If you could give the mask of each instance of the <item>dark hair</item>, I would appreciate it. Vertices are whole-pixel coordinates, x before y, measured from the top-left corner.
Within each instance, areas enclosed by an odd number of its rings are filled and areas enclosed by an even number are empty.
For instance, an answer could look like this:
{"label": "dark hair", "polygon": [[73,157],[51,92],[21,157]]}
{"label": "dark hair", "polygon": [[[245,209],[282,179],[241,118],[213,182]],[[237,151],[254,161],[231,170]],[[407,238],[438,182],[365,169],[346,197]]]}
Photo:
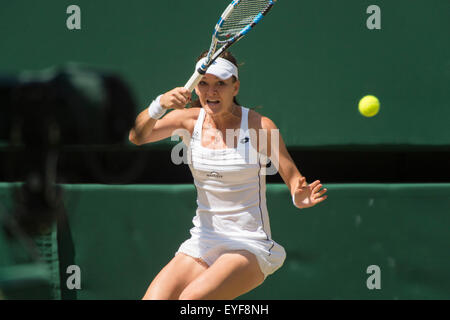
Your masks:
{"label": "dark hair", "polygon": [[[238,68],[238,64],[236,59],[232,54],[232,53],[228,51],[224,51],[219,57],[223,58],[229,61],[235,65]],[[200,99],[196,99],[191,102],[191,107],[201,107]],[[207,56],[208,52],[207,49],[206,51],[202,52],[200,56],[197,58],[197,62],[203,58]],[[233,99],[233,101],[236,105],[240,105],[235,96]],[[237,81],[237,77],[233,76],[233,83]]]}

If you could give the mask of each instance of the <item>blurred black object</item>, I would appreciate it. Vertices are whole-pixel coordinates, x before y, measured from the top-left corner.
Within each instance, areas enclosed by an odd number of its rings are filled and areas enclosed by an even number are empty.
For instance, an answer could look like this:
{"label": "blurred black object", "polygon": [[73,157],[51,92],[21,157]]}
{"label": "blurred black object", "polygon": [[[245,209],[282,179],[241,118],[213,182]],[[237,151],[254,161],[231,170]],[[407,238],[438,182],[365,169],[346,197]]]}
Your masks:
{"label": "blurred black object", "polygon": [[58,156],[62,147],[70,145],[95,146],[121,145],[128,141],[128,133],[134,123],[135,113],[135,104],[128,86],[116,75],[97,71],[90,68],[74,64],[59,68],[53,68],[36,72],[24,72],[14,77],[0,77],[0,138],[11,148],[19,148],[23,157],[22,166],[24,182],[15,192],[15,209],[13,218],[23,231],[30,236],[46,233],[59,216],[64,212],[61,189],[57,184],[57,172]]}
{"label": "blurred black object", "polygon": [[61,68],[54,68],[37,72],[24,72],[15,77],[0,77],[0,113],[2,121],[0,128],[0,139],[8,140],[13,145],[21,144],[38,146],[75,145],[79,144],[86,145],[113,144],[124,142],[133,123],[135,115],[135,104],[128,88],[124,82],[116,75],[98,72],[88,68],[71,64]]}

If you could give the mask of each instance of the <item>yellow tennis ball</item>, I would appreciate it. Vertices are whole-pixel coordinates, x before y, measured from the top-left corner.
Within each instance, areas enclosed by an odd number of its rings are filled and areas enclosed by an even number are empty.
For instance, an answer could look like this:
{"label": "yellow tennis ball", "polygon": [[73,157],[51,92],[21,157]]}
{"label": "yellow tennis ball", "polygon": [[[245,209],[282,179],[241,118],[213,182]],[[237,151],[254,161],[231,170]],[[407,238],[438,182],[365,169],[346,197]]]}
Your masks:
{"label": "yellow tennis ball", "polygon": [[368,96],[363,97],[359,102],[358,108],[360,113],[364,116],[367,117],[372,117],[376,115],[379,111],[380,105],[379,101],[375,96],[371,95],[366,95]]}

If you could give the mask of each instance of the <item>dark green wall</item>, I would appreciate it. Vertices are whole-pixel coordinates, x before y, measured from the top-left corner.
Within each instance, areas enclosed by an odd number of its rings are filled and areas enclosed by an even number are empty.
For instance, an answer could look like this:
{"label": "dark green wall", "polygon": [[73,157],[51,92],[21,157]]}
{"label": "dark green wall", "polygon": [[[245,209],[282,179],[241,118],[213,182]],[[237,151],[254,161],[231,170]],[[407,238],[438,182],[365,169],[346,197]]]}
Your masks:
{"label": "dark green wall", "polygon": [[[317,1],[313,0],[293,1],[279,0],[272,12],[247,38],[237,44],[232,50],[243,65],[241,69],[242,90],[240,96],[241,103],[251,107],[261,105],[260,112],[273,119],[279,127],[288,145],[297,146],[404,144],[423,145],[448,145],[450,141],[450,90],[450,43],[448,39],[450,2],[446,0],[380,0],[375,3],[381,8],[381,30],[367,30],[366,25],[366,9],[373,1],[357,0],[337,1],[329,0]],[[62,0],[31,1],[17,0],[3,3],[0,8],[0,72],[11,72],[40,69],[70,61],[76,61],[119,72],[131,85],[142,110],[158,93],[184,84],[192,73],[195,59],[201,51],[209,46],[210,34],[213,26],[228,1],[197,0],[193,2],[177,0],[154,1],[142,0],[125,1],[88,0],[70,1]],[[357,105],[360,98],[367,94],[377,95],[381,102],[381,111],[375,118],[367,119],[358,114]],[[66,27],[66,7],[77,3],[82,9],[82,31],[69,31]]]}
{"label": "dark green wall", "polygon": [[[275,8],[263,22],[232,50],[242,64],[240,101],[247,107],[263,106],[258,111],[274,120],[288,145],[327,148],[338,146],[358,150],[357,146],[408,145],[450,146],[450,90],[450,44],[448,40],[450,0],[380,0],[375,3],[381,8],[381,30],[368,30],[366,8],[374,2],[362,0],[332,1],[295,1],[279,0]],[[285,247],[288,255],[284,266],[261,286],[243,298],[256,299],[450,299],[449,221],[450,189],[449,184],[377,185],[327,185],[330,196],[326,203],[300,213],[292,205],[286,185],[268,185],[268,202],[274,239]],[[135,0],[131,1],[81,0],[77,1],[55,0],[35,1],[15,0],[0,4],[0,73],[16,74],[26,70],[37,70],[74,61],[117,72],[129,83],[142,110],[159,93],[184,84],[192,73],[195,57],[208,46],[213,25],[228,1]],[[193,185],[145,186],[65,185],[68,227],[60,230],[60,266],[63,276],[67,265],[78,264],[82,271],[82,288],[78,293],[62,291],[62,298],[97,299],[139,299],[154,276],[171,258],[181,242],[188,237],[195,208],[195,190]],[[26,261],[20,243],[11,243],[0,233],[0,267]],[[357,111],[357,102],[366,94],[375,94],[381,101],[381,113],[372,119],[363,118]],[[66,7],[77,3],[82,9],[82,31],[69,31],[66,27]],[[373,264],[380,265],[382,273],[382,290],[372,292],[366,288],[366,268]],[[10,184],[0,184],[0,203],[11,208]],[[148,147],[167,147],[168,141]]]}
{"label": "dark green wall", "polygon": [[[245,299],[450,299],[450,257],[448,247],[450,241],[449,226],[450,184],[327,184],[329,196],[327,201],[313,208],[300,211],[293,207],[286,185],[268,185],[267,195],[273,239],[285,247],[287,255],[284,265],[258,288],[241,297]],[[60,229],[60,258],[59,265],[62,271],[61,287],[64,288],[68,275],[64,273],[68,265],[75,264],[81,267],[81,289],[71,296],[65,291],[61,296],[82,299],[140,299],[153,278],[173,256],[181,242],[188,238],[195,210],[195,190],[193,185],[151,185],[145,186],[65,185],[65,201],[68,217],[68,229]],[[367,268],[370,264],[381,267],[381,290],[367,290]],[[10,206],[8,191],[12,184],[0,184],[0,201]]]}

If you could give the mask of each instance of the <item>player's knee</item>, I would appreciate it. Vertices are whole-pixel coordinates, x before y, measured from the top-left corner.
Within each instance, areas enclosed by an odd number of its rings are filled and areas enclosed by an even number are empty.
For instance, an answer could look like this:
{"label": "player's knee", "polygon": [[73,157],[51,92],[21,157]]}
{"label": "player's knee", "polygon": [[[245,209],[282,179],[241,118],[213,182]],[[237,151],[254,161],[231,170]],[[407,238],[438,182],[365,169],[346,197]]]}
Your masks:
{"label": "player's knee", "polygon": [[179,300],[200,300],[205,299],[205,297],[204,293],[194,288],[189,288],[189,287],[184,290],[183,290],[179,296]]}
{"label": "player's knee", "polygon": [[169,296],[164,292],[155,288],[151,288],[153,289],[148,290],[142,300],[165,300],[169,299]]}
{"label": "player's knee", "polygon": [[169,288],[156,284],[152,284],[146,293],[142,300],[176,300],[178,296],[179,292],[180,291],[175,289],[177,288]]}
{"label": "player's knee", "polygon": [[239,262],[242,269],[246,270],[247,273],[250,273],[249,278],[253,279],[254,285],[257,286],[261,285],[264,282],[265,278],[263,273],[259,265],[257,257],[254,254],[247,251],[243,251],[242,253],[241,251],[242,258]]}

